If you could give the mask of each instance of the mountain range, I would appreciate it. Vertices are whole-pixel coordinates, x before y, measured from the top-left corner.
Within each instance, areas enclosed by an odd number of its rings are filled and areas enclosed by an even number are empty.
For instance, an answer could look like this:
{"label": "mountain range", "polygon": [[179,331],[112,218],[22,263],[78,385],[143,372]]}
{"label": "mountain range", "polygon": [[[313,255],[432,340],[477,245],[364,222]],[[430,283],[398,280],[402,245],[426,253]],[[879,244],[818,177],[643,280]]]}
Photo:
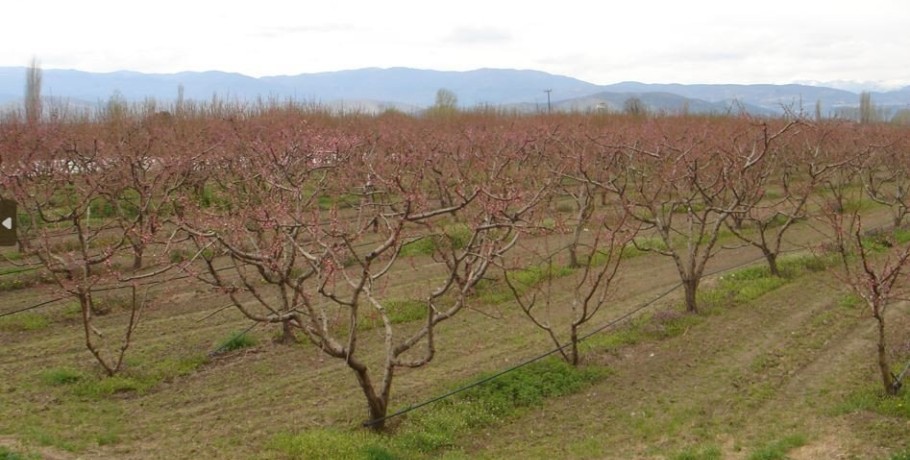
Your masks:
{"label": "mountain range", "polygon": [[[773,115],[800,109],[814,113],[817,102],[825,115],[848,113],[859,105],[859,93],[827,87],[795,84],[780,85],[762,84],[743,85],[723,84],[650,84],[634,82],[600,85],[569,77],[532,70],[498,69],[481,69],[469,71],[446,71],[400,68],[372,68],[283,76],[252,77],[240,74],[216,71],[151,74],[128,71],[104,73],[51,69],[43,70],[42,93],[45,97],[87,107],[97,107],[114,95],[130,101],[152,100],[175,101],[180,87],[186,99],[209,100],[215,95],[226,100],[288,100],[319,104],[343,110],[381,111],[391,107],[413,113],[434,104],[437,90],[444,88],[456,94],[460,107],[492,106],[521,111],[541,111],[550,110],[621,110],[626,100],[635,96],[651,111],[706,113],[722,113],[742,110],[759,115]],[[26,67],[0,67],[0,106],[21,103],[24,91]],[[873,103],[885,115],[910,107],[910,86],[896,90],[871,93]]]}

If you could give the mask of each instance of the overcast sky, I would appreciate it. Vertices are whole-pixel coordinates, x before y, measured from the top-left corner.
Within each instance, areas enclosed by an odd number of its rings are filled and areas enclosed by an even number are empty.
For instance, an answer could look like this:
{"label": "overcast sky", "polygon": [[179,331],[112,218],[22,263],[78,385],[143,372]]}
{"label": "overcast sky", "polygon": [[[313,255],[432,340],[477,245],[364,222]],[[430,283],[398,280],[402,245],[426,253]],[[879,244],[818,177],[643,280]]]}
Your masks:
{"label": "overcast sky", "polygon": [[533,69],[576,77],[601,85],[630,80],[652,83],[781,83],[840,80],[877,82],[893,86],[910,85],[910,5],[904,0],[823,1],[778,0],[596,1],[480,1],[328,0],[318,1],[262,0],[203,2],[190,0],[122,1],[82,0],[20,0],[4,3],[0,42],[0,66],[24,66],[36,55],[44,69],[66,68],[90,71],[130,70],[163,73],[191,70],[223,70],[255,76],[282,75],[371,67],[409,67],[445,70],[467,70],[485,67]]}

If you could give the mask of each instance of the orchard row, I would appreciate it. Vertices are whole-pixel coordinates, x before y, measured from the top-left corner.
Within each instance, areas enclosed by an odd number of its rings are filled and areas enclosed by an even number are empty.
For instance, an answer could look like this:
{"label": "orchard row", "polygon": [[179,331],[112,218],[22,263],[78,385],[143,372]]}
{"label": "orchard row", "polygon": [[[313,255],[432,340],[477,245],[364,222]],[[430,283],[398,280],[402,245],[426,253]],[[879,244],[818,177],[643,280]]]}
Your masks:
{"label": "orchard row", "polygon": [[[397,114],[339,117],[285,107],[216,114],[119,110],[97,120],[21,122],[11,118],[0,123],[0,195],[19,204],[18,237],[23,260],[40,263],[62,291],[80,303],[86,346],[109,375],[120,371],[142,309],[156,299],[136,294],[139,287],[181,272],[219,291],[250,320],[279,326],[285,340],[306,340],[351,368],[364,394],[372,420],[385,417],[397,369],[422,367],[435,358],[438,326],[478,300],[477,287],[496,282],[563,350],[565,360],[578,364],[578,331],[607,306],[625,252],[634,247],[673,259],[684,288],[686,309],[697,313],[697,291],[709,259],[723,253],[717,240],[724,231],[761,250],[774,275],[786,231],[805,219],[818,219],[832,229],[833,245],[845,262],[845,278],[865,298],[884,335],[884,310],[898,288],[910,251],[896,243],[887,256],[874,254],[865,242],[856,200],[871,200],[889,208],[897,228],[910,210],[910,133],[907,128],[882,124],[733,117],[653,117],[560,115],[524,117],[484,114],[415,118]],[[557,264],[577,276],[575,300],[562,326],[536,318],[534,282],[518,276],[524,270]],[[122,344],[102,344],[92,318],[98,313],[93,295],[113,285],[133,290],[132,309]],[[420,318],[401,327],[384,294],[416,256],[432,260],[432,277],[414,290]],[[383,339],[381,351],[360,347],[367,320],[377,325]],[[885,389],[895,388],[886,355],[878,355]],[[535,248],[534,241],[558,241],[558,245]]]}

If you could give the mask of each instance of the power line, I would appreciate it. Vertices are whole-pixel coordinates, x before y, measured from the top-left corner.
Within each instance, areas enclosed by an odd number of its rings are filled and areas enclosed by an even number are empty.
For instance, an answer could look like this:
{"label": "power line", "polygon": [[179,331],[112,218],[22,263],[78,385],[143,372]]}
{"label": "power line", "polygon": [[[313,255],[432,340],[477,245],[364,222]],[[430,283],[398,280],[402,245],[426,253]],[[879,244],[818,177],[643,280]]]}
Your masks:
{"label": "power line", "polygon": [[28,311],[60,301],[65,299],[69,296],[63,296],[52,299],[27,307],[12,311],[0,313],[0,318],[11,315],[21,313]]}

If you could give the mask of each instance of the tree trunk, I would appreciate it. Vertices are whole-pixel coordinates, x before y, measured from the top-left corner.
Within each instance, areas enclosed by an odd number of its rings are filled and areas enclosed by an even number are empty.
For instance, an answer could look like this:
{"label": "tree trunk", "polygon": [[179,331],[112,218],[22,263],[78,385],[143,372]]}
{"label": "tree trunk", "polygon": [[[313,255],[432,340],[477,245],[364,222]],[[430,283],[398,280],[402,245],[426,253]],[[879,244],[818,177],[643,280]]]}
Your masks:
{"label": "tree trunk", "polygon": [[875,318],[878,323],[878,342],[877,346],[878,364],[882,379],[883,386],[886,394],[893,395],[897,395],[897,389],[894,383],[894,376],[892,375],[886,349],[886,340],[885,321],[881,314],[876,311]]}
{"label": "tree trunk", "polygon": [[297,343],[298,341],[292,326],[290,318],[289,320],[282,321],[282,333],[277,342],[281,344],[287,345]]}
{"label": "tree trunk", "polygon": [[132,267],[134,271],[140,270],[143,265],[143,252],[144,252],[143,248],[134,245],[133,262]]}
{"label": "tree trunk", "polygon": [[686,311],[690,313],[698,313],[696,297],[697,288],[699,283],[697,279],[692,279],[688,280],[683,280],[683,286],[685,291],[685,295]]}
{"label": "tree trunk", "polygon": [[571,335],[570,339],[571,341],[570,356],[570,364],[573,366],[578,366],[579,362],[579,357],[578,344],[579,340],[578,338],[577,327],[573,324],[571,328]]}
{"label": "tree trunk", "polygon": [[777,277],[781,277],[777,261],[777,254],[767,249],[763,249],[763,252],[769,267],[770,275]]}
{"label": "tree trunk", "polygon": [[569,253],[569,268],[576,268],[580,267],[577,251],[578,247],[578,236],[579,232],[576,228],[576,236],[574,241],[570,244],[568,249]]}
{"label": "tree trunk", "polygon": [[379,420],[379,421],[369,426],[370,429],[376,432],[385,430],[385,420],[380,420],[387,415],[388,394],[377,394],[373,384],[368,374],[368,370],[363,364],[355,362],[349,362],[349,364],[355,372],[359,384],[367,400],[370,421]]}

